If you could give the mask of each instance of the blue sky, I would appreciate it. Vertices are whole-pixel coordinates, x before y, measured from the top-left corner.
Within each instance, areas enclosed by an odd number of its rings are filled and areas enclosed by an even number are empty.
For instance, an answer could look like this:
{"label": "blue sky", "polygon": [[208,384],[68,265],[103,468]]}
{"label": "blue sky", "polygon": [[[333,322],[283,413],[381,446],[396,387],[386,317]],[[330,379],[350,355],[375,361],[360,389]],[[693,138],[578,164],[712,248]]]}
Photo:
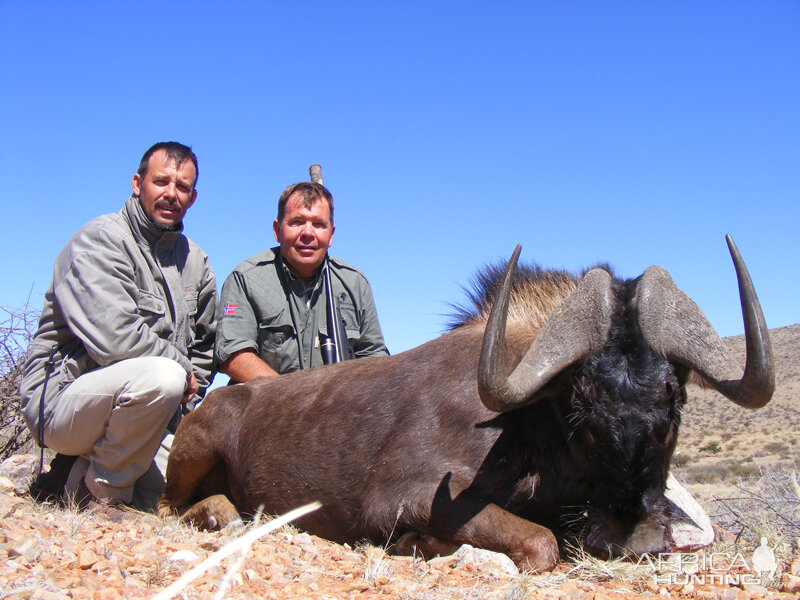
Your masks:
{"label": "blue sky", "polygon": [[286,185],[308,178],[308,166],[318,162],[335,199],[337,228],[332,253],[358,266],[371,281],[388,346],[396,354],[442,333],[450,303],[463,299],[461,288],[479,265],[504,258],[521,242],[523,260],[573,270],[606,260],[624,277],[638,276],[651,263],[666,267],[723,336],[743,333],[734,272],[723,240],[727,232],[733,235],[750,269],[770,328],[800,323],[800,207],[800,1],[498,2],[39,2],[0,0],[0,200],[1,306],[41,305],[55,256],[78,227],[99,214],[118,211],[130,192],[130,180],[143,152],[155,141],[176,140],[191,145],[199,157],[198,200],[185,219],[186,233],[208,253],[220,284],[240,261],[274,244],[271,227],[279,194]]}

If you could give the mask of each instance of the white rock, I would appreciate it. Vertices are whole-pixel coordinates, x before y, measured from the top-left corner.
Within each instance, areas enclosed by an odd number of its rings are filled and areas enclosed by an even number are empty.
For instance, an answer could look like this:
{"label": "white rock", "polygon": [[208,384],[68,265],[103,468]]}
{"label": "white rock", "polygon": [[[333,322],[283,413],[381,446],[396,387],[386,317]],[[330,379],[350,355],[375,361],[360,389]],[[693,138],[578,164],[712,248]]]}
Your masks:
{"label": "white rock", "polygon": [[680,484],[670,472],[666,484],[665,497],[672,504],[672,508],[679,517],[670,524],[671,534],[676,550],[685,551],[693,551],[711,545],[714,541],[714,531],[710,519],[704,510],[694,497]]}
{"label": "white rock", "polygon": [[507,555],[483,549],[475,548],[467,544],[464,544],[452,555],[460,559],[456,566],[461,566],[467,564],[472,564],[480,568],[502,573],[513,577],[519,575],[519,571],[515,564]]}
{"label": "white rock", "polygon": [[174,562],[191,562],[196,561],[199,557],[194,553],[188,550],[178,550],[168,559]]}

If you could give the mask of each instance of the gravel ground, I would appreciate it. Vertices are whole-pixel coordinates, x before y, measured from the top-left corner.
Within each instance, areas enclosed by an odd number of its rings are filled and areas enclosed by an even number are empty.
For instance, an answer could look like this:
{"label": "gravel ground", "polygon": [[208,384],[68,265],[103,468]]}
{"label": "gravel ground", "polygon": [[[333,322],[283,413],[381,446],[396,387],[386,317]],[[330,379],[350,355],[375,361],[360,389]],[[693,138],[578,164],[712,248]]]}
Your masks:
{"label": "gravel ground", "polygon": [[[550,574],[517,573],[509,569],[502,555],[443,557],[428,561],[387,555],[381,547],[338,545],[285,526],[220,559],[256,527],[252,525],[224,532],[200,532],[173,521],[164,521],[153,515],[98,506],[82,511],[39,505],[26,497],[19,481],[0,476],[0,597],[45,600],[59,598],[106,600],[121,598],[278,598],[285,599],[374,598],[398,598],[408,600],[462,599],[551,599],[598,600],[624,598],[689,598],[739,600],[762,598],[796,598],[800,596],[800,556],[780,561],[776,582],[769,587],[756,586],[710,585],[696,579],[683,585],[668,580],[655,581],[652,571],[629,563],[592,561],[562,563]],[[173,595],[171,585],[194,570],[201,574]],[[195,568],[209,562],[218,563],[204,570]]]}

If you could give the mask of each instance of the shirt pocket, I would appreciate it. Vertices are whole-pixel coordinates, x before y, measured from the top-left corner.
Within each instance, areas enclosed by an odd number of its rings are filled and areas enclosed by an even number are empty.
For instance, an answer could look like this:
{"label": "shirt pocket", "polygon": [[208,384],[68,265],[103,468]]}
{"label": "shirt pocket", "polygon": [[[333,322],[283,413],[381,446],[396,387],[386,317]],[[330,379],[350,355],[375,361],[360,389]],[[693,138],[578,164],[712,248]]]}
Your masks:
{"label": "shirt pocket", "polygon": [[137,301],[137,307],[139,314],[143,319],[151,330],[157,335],[161,336],[167,328],[166,311],[166,302],[159,296],[151,292],[144,290],[139,290],[139,295]]}
{"label": "shirt pocket", "polygon": [[278,373],[285,373],[292,369],[292,365],[298,361],[294,329],[290,324],[266,323],[260,323],[258,327],[258,345],[260,358]]}
{"label": "shirt pocket", "polygon": [[353,341],[360,339],[360,325],[358,320],[356,307],[349,294],[342,292],[336,297],[336,305],[341,316],[344,321],[347,337],[351,347]]}

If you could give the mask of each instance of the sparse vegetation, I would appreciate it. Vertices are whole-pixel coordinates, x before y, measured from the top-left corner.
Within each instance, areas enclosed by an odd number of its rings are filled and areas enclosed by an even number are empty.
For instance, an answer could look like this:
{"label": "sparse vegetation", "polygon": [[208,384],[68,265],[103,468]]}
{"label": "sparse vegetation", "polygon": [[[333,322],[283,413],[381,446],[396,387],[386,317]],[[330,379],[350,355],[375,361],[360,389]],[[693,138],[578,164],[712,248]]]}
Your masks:
{"label": "sparse vegetation", "polygon": [[711,454],[715,454],[719,453],[722,449],[718,442],[712,442],[703,447],[699,448],[699,452],[705,452]]}
{"label": "sparse vegetation", "polygon": [[671,465],[672,463],[673,468],[677,468],[686,467],[689,463],[691,459],[689,455],[684,453],[677,453],[673,455]]}
{"label": "sparse vegetation", "polygon": [[788,450],[788,445],[783,442],[771,442],[764,445],[764,449],[769,453],[774,454],[780,454]]}
{"label": "sparse vegetation", "polygon": [[712,521],[735,536],[736,540],[757,546],[761,537],[766,537],[771,547],[775,549],[776,555],[786,559],[792,551],[792,545],[800,536],[800,498],[797,493],[797,473],[783,473],[769,471],[737,483],[735,492],[711,500],[709,513]]}
{"label": "sparse vegetation", "polygon": [[16,453],[32,448],[34,443],[20,413],[19,387],[22,375],[22,370],[28,346],[34,334],[38,319],[38,313],[28,305],[16,309],[0,307],[0,345],[0,461]]}

